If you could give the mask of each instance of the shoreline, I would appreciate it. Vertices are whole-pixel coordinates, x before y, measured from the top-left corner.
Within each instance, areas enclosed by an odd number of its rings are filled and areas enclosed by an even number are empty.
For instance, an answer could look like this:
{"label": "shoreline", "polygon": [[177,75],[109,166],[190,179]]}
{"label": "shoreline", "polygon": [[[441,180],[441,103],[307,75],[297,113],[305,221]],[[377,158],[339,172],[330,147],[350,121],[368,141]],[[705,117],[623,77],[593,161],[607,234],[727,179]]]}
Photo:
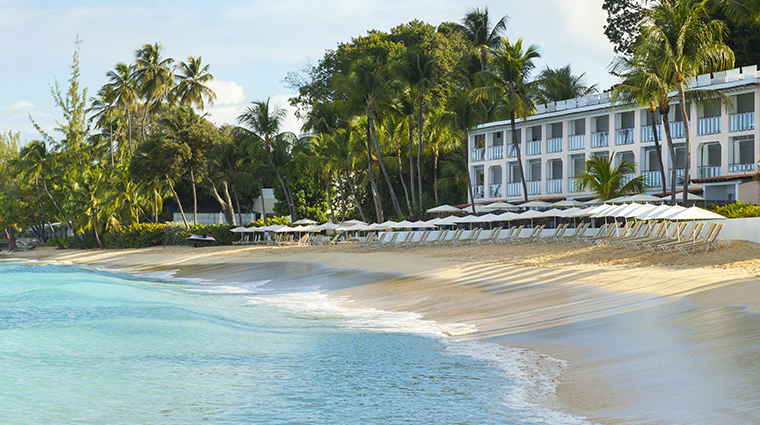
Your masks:
{"label": "shoreline", "polygon": [[9,254],[4,252],[0,257],[69,262],[130,272],[178,269],[178,277],[206,277],[227,280],[236,273],[246,274],[252,264],[278,262],[312,263],[332,268],[391,273],[397,276],[362,285],[345,288],[325,288],[328,296],[353,300],[343,308],[370,308],[398,312],[413,312],[441,324],[463,324],[473,326],[478,330],[461,338],[498,343],[517,348],[528,348],[568,362],[569,367],[556,392],[556,408],[601,424],[638,423],[660,423],[635,407],[635,396],[647,384],[625,379],[610,371],[619,366],[613,359],[591,359],[583,344],[553,342],[542,335],[548,331],[610,320],[617,317],[685,303],[708,307],[742,306],[751,311],[760,311],[760,292],[757,288],[760,268],[760,245],[741,243],[721,252],[686,259],[675,254],[658,255],[627,250],[628,257],[608,248],[577,248],[565,245],[482,246],[399,249],[378,251],[345,246],[325,247],[217,247],[198,249],[174,247],[103,251],[59,251],[51,249]]}

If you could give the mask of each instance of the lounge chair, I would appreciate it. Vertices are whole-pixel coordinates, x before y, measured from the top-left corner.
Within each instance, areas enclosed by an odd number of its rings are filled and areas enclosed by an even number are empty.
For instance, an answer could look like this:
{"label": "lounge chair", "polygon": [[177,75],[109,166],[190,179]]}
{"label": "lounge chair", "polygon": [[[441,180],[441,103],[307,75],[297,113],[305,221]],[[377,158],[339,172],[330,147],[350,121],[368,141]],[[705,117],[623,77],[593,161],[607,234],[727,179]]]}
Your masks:
{"label": "lounge chair", "polygon": [[377,247],[382,249],[383,248],[389,248],[395,245],[396,241],[398,238],[400,234],[400,232],[391,232],[391,235],[387,242],[380,244],[379,243]]}
{"label": "lounge chair", "polygon": [[441,245],[446,244],[453,244],[451,245],[457,244],[462,235],[464,231],[464,229],[458,229],[456,230],[455,230],[451,238],[443,241],[442,240]]}
{"label": "lounge chair", "polygon": [[695,222],[692,226],[688,234],[678,240],[665,243],[658,245],[659,250],[665,252],[672,252],[672,248],[678,245],[685,243],[689,243],[698,239],[705,224],[704,222]]}
{"label": "lounge chair", "polygon": [[495,241],[502,230],[502,227],[498,227],[496,228],[491,230],[491,231],[487,237],[482,239],[478,239],[474,241],[474,243],[479,244],[486,242],[491,244],[495,243]]}
{"label": "lounge chair", "polygon": [[511,243],[513,244],[516,243],[519,236],[525,225],[521,225],[516,227],[511,228],[506,238],[498,239],[498,243],[502,244]]}
{"label": "lounge chair", "polygon": [[661,245],[668,243],[682,241],[682,236],[685,232],[688,224],[684,222],[680,223],[677,223],[674,229],[672,234],[666,237],[659,240],[648,242],[641,245],[642,246],[651,252],[655,252],[656,248]]}
{"label": "lounge chair", "polygon": [[540,236],[541,231],[545,228],[545,225],[540,225],[535,227],[534,227],[530,234],[527,237],[523,238],[517,238],[516,241],[520,243],[536,242]]}
{"label": "lounge chair", "polygon": [[628,228],[623,230],[618,236],[614,236],[610,238],[599,240],[595,243],[599,246],[614,245],[619,241],[629,238],[637,236],[641,228],[645,223],[644,221],[637,221],[632,226],[628,226]]}
{"label": "lounge chair", "polygon": [[719,245],[717,237],[725,223],[712,223],[705,237],[699,241],[694,241],[694,243],[676,246],[675,249],[680,253],[684,255],[690,255],[689,250],[693,253],[704,248],[703,254],[707,252],[712,245],[718,250]]}
{"label": "lounge chair", "polygon": [[660,223],[652,223],[648,234],[642,234],[641,236],[633,237],[621,242],[624,247],[639,249],[640,244],[661,240],[667,236],[667,231],[670,225],[670,221],[664,221]]}
{"label": "lounge chair", "polygon": [[481,227],[476,229],[472,230],[468,237],[466,238],[462,238],[458,239],[454,242],[455,244],[460,246],[464,244],[465,243],[472,244],[470,243],[475,243],[479,238],[480,234],[482,231]]}
{"label": "lounge chair", "polygon": [[588,241],[594,238],[600,238],[605,235],[610,231],[610,227],[614,224],[603,224],[597,231],[597,233],[592,237],[580,236],[573,241],[576,245],[580,246],[582,244],[589,244]]}
{"label": "lounge chair", "polygon": [[431,231],[423,231],[421,235],[419,240],[415,242],[413,238],[409,240],[409,241],[405,246],[409,247],[417,245],[422,245],[427,239]]}
{"label": "lounge chair", "polygon": [[546,244],[550,242],[556,242],[558,238],[561,238],[569,225],[569,223],[565,223],[559,225],[555,230],[554,234],[550,236],[546,237],[538,238],[537,241]]}
{"label": "lounge chair", "polygon": [[[408,232],[407,232],[403,240],[399,242],[392,244],[394,246],[404,246],[408,244],[413,238],[414,236],[414,232],[410,231]],[[388,245],[389,248],[392,245]]]}
{"label": "lounge chair", "polygon": [[427,240],[422,243],[422,245],[427,246],[437,245],[441,243],[443,241],[445,241],[447,235],[449,231],[450,230],[441,230],[436,238],[431,240]]}
{"label": "lounge chair", "polygon": [[[598,244],[597,242],[605,240],[612,238],[617,237],[620,227],[621,223],[616,221],[610,224],[607,229],[607,232],[601,236],[586,239],[585,242],[589,246]],[[630,228],[633,222],[627,222],[625,226],[620,230],[620,234],[625,234]]]}
{"label": "lounge chair", "polygon": [[571,242],[584,237],[585,231],[590,227],[590,223],[582,223],[577,226],[572,234],[568,236],[564,236],[557,238],[556,242],[566,243]]}

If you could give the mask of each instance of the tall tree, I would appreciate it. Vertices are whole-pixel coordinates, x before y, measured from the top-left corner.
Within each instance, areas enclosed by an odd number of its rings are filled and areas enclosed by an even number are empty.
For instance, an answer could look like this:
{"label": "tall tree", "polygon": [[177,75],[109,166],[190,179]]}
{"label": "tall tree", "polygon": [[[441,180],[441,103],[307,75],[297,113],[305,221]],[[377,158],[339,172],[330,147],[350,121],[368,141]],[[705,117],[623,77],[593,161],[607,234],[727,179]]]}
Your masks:
{"label": "tall tree", "polygon": [[585,163],[585,169],[583,173],[575,179],[576,188],[581,189],[585,189],[595,194],[599,199],[607,200],[624,195],[643,192],[644,187],[644,181],[642,176],[630,177],[637,173],[637,167],[636,163],[628,161],[622,161],[617,167],[613,166],[615,154],[614,153],[610,156],[602,155],[603,156],[592,155]]}
{"label": "tall tree", "polygon": [[535,81],[536,96],[536,100],[541,103],[547,103],[580,97],[589,95],[597,92],[596,84],[589,86],[585,83],[585,73],[578,75],[573,75],[569,64],[564,67],[555,69],[547,67],[539,73]]}
{"label": "tall tree", "polygon": [[143,115],[141,129],[143,143],[146,138],[146,122],[149,111],[158,107],[165,98],[169,95],[175,81],[175,77],[172,66],[174,60],[171,58],[164,58],[163,53],[163,48],[161,43],[146,44],[141,48],[136,51],[136,58],[134,74],[134,79],[140,96],[143,100]]}
{"label": "tall tree", "polygon": [[705,2],[695,2],[691,0],[679,0],[673,1],[663,0],[647,12],[642,25],[642,36],[641,43],[638,47],[647,62],[660,63],[675,75],[680,104],[684,113],[684,120],[686,140],[686,149],[684,169],[683,202],[687,200],[690,175],[691,141],[685,91],[689,80],[701,74],[732,68],[734,61],[734,54],[723,41],[727,26],[721,21],[709,19]]}
{"label": "tall tree", "polygon": [[123,63],[118,63],[114,70],[109,71],[106,75],[109,81],[106,85],[112,91],[116,105],[122,108],[126,111],[127,119],[127,127],[128,143],[130,158],[133,154],[132,135],[132,126],[131,113],[137,96],[135,83],[134,66]]}
{"label": "tall tree", "polygon": [[468,12],[462,20],[458,28],[470,42],[473,46],[479,50],[480,57],[481,71],[486,69],[488,50],[497,46],[506,31],[506,26],[507,16],[500,18],[496,23],[492,23],[487,7],[482,10],[480,8],[476,8]]}
{"label": "tall tree", "polygon": [[213,106],[216,99],[216,94],[207,84],[215,79],[209,71],[209,64],[203,65],[201,55],[196,58],[190,56],[187,62],[181,62],[178,67],[177,72],[178,83],[175,89],[175,95],[180,105],[193,106],[202,112],[205,106]]}

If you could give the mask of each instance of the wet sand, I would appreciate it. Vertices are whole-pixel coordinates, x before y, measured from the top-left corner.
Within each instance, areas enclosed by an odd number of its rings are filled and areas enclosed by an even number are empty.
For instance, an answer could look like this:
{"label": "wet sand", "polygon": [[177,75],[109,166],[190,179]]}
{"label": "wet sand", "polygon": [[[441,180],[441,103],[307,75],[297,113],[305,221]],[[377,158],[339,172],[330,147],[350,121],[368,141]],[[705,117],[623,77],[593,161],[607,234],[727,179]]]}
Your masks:
{"label": "wet sand", "polygon": [[691,258],[673,254],[651,254],[627,249],[585,248],[563,245],[490,246],[421,248],[376,251],[348,246],[285,248],[237,247],[202,248],[166,247],[137,250],[101,251],[66,251],[44,250],[12,256],[90,264],[131,271],[179,268],[179,276],[193,276],[232,281],[256,278],[256,263],[298,262],[385,273],[361,285],[337,284],[327,289],[333,297],[350,297],[352,307],[415,312],[432,321],[473,325],[478,330],[460,337],[530,348],[568,362],[568,369],[557,390],[556,406],[602,424],[760,423],[760,289],[760,245],[740,242],[725,250]]}

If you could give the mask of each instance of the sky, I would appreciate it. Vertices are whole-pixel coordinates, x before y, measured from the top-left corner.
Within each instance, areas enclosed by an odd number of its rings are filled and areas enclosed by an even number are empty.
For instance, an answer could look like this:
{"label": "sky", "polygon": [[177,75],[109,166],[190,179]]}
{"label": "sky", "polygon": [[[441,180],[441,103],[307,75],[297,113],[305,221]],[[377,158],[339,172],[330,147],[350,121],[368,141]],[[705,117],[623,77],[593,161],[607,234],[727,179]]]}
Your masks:
{"label": "sky", "polygon": [[271,103],[289,110],[284,129],[299,133],[300,124],[293,115],[287,99],[293,94],[282,84],[287,73],[319,60],[327,50],[373,29],[387,31],[400,24],[416,19],[435,25],[445,21],[459,21],[469,9],[487,7],[494,21],[507,14],[507,38],[523,38],[525,43],[539,45],[542,58],[538,60],[538,68],[572,65],[574,74],[585,72],[587,84],[597,84],[600,90],[609,88],[615,81],[606,70],[615,54],[603,33],[606,14],[601,8],[602,0],[507,0],[478,2],[450,0],[277,0],[221,1],[102,0],[96,1],[0,0],[0,75],[0,131],[21,132],[22,141],[40,138],[31,123],[30,116],[45,130],[52,133],[61,115],[54,105],[51,90],[56,80],[66,90],[77,35],[82,40],[80,57],[81,85],[89,89],[88,98],[107,82],[105,74],[119,62],[131,63],[134,51],[146,43],[161,42],[167,56],[179,61],[200,55],[216,79],[211,85],[218,95],[215,106],[207,110],[213,123],[233,123],[249,102],[271,98]]}

